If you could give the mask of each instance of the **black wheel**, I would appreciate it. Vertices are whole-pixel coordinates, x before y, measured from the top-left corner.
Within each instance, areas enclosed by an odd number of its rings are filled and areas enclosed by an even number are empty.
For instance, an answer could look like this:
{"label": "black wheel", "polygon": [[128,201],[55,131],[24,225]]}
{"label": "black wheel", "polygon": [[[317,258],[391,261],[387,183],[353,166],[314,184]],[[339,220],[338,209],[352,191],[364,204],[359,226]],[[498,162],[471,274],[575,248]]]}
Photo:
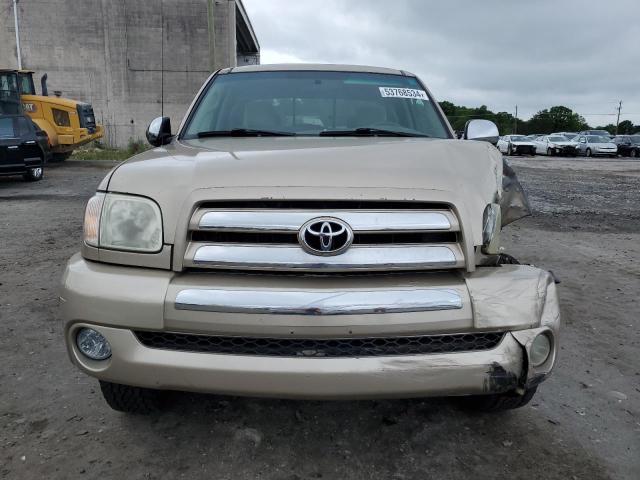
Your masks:
{"label": "black wheel", "polygon": [[509,143],[507,150],[507,154],[508,156],[512,156],[513,154],[512,146]]}
{"label": "black wheel", "polygon": [[466,408],[483,412],[498,412],[520,408],[526,406],[531,400],[536,393],[537,387],[525,391],[522,395],[515,392],[510,392],[502,394],[479,395],[477,396],[463,397],[463,401]]}
{"label": "black wheel", "polygon": [[553,154],[551,149],[549,148],[547,148],[547,156],[552,156],[552,154]]}
{"label": "black wheel", "polygon": [[100,381],[100,385],[103,396],[108,405],[113,409],[125,413],[145,415],[157,412],[160,408],[160,401],[161,393],[160,391]]}
{"label": "black wheel", "polygon": [[586,151],[586,155],[587,157],[591,157],[592,156],[592,152],[590,148],[587,148]]}
{"label": "black wheel", "polygon": [[44,175],[44,169],[41,167],[34,167],[36,168],[32,168],[28,169],[27,173],[25,173],[23,177],[25,181],[33,182],[42,180],[42,179]]}
{"label": "black wheel", "polygon": [[634,158],[638,157],[638,151],[634,149],[632,151],[631,149],[630,155],[633,159]]}
{"label": "black wheel", "polygon": [[65,153],[53,153],[51,156],[51,161],[54,162],[62,162],[70,158],[72,154],[72,152],[67,152]]}

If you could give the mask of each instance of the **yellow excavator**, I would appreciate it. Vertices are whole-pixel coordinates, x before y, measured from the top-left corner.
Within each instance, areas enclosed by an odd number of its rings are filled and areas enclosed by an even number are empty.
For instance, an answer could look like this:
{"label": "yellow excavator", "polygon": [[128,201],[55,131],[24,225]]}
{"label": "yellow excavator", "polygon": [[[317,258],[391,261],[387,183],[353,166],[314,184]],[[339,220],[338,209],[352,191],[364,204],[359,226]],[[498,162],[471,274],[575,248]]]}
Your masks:
{"label": "yellow excavator", "polygon": [[0,114],[16,114],[23,113],[29,116],[38,127],[47,133],[54,160],[60,161],[69,157],[73,151],[80,146],[103,137],[104,133],[104,127],[96,123],[92,106],[89,104],[49,95],[47,85],[47,74],[43,75],[41,80],[42,94],[37,96],[33,79],[34,72],[29,70],[22,70],[0,69]]}

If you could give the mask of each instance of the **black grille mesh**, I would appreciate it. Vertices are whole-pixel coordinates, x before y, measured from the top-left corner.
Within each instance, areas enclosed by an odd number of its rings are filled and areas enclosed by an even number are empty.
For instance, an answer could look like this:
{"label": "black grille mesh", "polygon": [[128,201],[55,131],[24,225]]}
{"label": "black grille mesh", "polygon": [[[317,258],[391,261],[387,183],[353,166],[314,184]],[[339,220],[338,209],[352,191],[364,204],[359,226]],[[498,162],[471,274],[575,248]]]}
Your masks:
{"label": "black grille mesh", "polygon": [[[191,240],[195,242],[218,243],[273,244],[282,244],[299,245],[298,233],[258,232],[245,232],[211,231],[192,231]],[[355,245],[413,244],[436,243],[456,243],[458,239],[456,232],[381,232],[379,233],[355,233],[353,243]]]}
{"label": "black grille mesh", "polygon": [[271,338],[213,336],[160,332],[139,331],[135,333],[141,343],[149,348],[202,353],[281,357],[363,357],[408,355],[486,350],[496,348],[505,334],[500,332],[489,332],[443,335],[381,338],[383,337],[325,339]]}

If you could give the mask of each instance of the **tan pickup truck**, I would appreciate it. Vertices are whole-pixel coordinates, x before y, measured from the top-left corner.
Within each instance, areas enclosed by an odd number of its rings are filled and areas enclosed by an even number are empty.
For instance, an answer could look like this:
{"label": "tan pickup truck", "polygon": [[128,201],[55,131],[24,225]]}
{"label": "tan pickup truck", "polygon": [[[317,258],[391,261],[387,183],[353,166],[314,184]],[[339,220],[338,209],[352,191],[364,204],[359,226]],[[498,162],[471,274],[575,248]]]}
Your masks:
{"label": "tan pickup truck", "polygon": [[82,251],[70,259],[63,280],[62,305],[69,355],[78,368],[99,380],[106,401],[117,410],[141,414],[157,408],[163,389],[247,396],[324,399],[447,396],[465,396],[470,405],[490,411],[524,406],[553,368],[558,350],[559,308],[553,275],[532,266],[520,265],[500,248],[500,228],[526,214],[527,206],[521,187],[494,145],[499,131],[489,120],[470,121],[459,141],[427,88],[414,74],[390,69],[332,65],[246,66],[218,71],[207,80],[175,134],[167,117],[152,121],[146,136],[156,148],[126,161],[107,175],[86,207]]}

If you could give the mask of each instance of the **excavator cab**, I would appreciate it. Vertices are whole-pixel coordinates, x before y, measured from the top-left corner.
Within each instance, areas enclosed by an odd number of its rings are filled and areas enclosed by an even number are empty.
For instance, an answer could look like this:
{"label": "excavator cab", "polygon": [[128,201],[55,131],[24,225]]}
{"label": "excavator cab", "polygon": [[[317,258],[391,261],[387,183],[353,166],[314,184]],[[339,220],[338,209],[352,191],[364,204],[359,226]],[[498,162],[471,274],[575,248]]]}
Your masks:
{"label": "excavator cab", "polygon": [[34,71],[20,70],[0,69],[0,114],[26,114],[48,135],[54,158],[60,160],[68,158],[74,150],[80,146],[103,137],[104,131],[103,126],[97,124],[92,106],[86,103],[49,95],[47,85],[47,74],[42,77],[42,90],[41,95],[37,95],[33,78]]}
{"label": "excavator cab", "polygon": [[26,78],[28,84],[29,82],[32,90],[28,90],[28,94],[34,94],[32,75],[26,73],[8,70],[0,70],[0,115],[14,115],[22,113],[21,98],[21,85]]}

